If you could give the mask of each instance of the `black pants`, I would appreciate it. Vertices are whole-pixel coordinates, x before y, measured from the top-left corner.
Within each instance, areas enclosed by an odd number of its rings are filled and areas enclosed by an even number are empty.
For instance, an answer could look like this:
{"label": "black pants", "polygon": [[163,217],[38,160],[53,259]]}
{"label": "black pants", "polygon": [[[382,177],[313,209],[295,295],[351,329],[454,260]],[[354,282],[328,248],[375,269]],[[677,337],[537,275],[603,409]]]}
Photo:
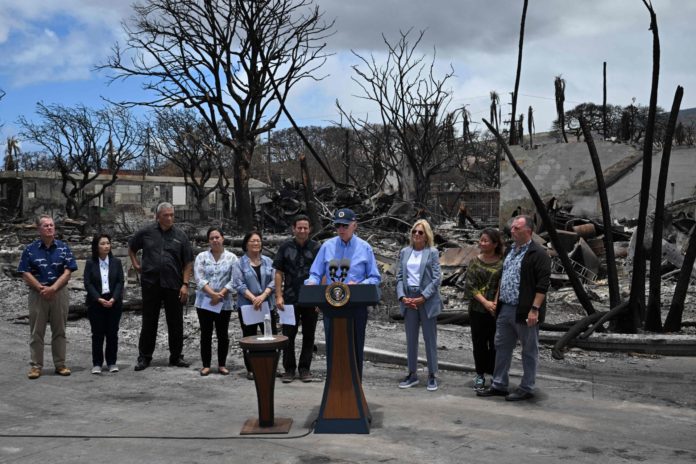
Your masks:
{"label": "black pants", "polygon": [[483,313],[475,311],[469,311],[470,323],[476,374],[481,375],[487,373],[491,375],[493,374],[495,363],[495,351],[494,342],[496,327],[496,319],[489,313]]}
{"label": "black pants", "polygon": [[318,315],[314,307],[302,307],[294,306],[296,325],[282,325],[282,334],[288,337],[288,343],[286,347],[283,351],[283,365],[285,372],[294,373],[298,367],[296,362],[295,347],[295,341],[299,326],[302,325],[302,344],[299,361],[299,370],[302,372],[310,370],[313,353],[316,325],[317,325]]}
{"label": "black pants", "polygon": [[225,367],[229,347],[229,338],[228,331],[231,311],[222,311],[218,313],[198,308],[197,311],[201,332],[200,348],[203,367],[209,368],[211,364],[212,350],[212,338],[213,328],[215,328],[218,342],[218,366]]}
{"label": "black pants", "polygon": [[[117,360],[118,338],[118,330],[122,312],[121,304],[116,303],[111,308],[107,308],[96,302],[88,305],[88,313],[92,335],[92,358],[93,366],[102,366],[106,357],[106,364],[110,366],[116,364]],[[112,296],[109,294],[101,296],[108,301]],[[104,349],[104,341],[106,341],[106,346]]]}
{"label": "black pants", "polygon": [[166,319],[167,323],[170,355],[169,362],[175,362],[181,357],[183,348],[183,306],[179,299],[179,290],[163,288],[158,285],[142,287],[143,307],[142,312],[142,326],[139,341],[139,360],[150,362],[156,345],[157,333],[161,305],[164,305]]}
{"label": "black pants", "polygon": [[[263,334],[263,323],[254,324],[248,325],[244,324],[241,309],[237,310],[243,337],[253,336],[259,333]],[[277,334],[277,329],[276,325],[278,318],[277,312],[273,309],[271,312],[271,324],[272,334]],[[247,358],[246,354],[244,354],[244,363],[246,368],[250,373],[251,369],[250,364]]]}

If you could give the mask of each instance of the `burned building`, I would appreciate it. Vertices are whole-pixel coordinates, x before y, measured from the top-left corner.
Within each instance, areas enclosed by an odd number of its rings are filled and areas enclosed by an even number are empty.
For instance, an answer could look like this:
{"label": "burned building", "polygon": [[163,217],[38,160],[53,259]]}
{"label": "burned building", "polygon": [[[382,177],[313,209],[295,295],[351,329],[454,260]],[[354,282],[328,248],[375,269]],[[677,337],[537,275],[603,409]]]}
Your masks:
{"label": "burned building", "polygon": [[[587,146],[583,141],[569,144],[547,143],[534,150],[526,150],[520,147],[511,147],[514,157],[535,186],[544,201],[554,196],[560,206],[568,208],[570,213],[576,216],[597,217],[601,216],[596,180]],[[605,179],[612,217],[617,220],[634,218],[638,216],[639,194],[641,186],[642,162],[642,148],[632,145],[607,141],[596,141]],[[666,203],[692,197],[696,194],[696,178],[693,174],[693,164],[696,157],[696,147],[673,147],[671,156],[666,195]],[[501,164],[500,215],[503,222],[508,220],[516,209],[533,213],[534,206],[526,189],[506,159]],[[649,212],[653,208],[661,155],[660,150],[655,150],[652,166],[651,194]]]}
{"label": "burned building", "polygon": [[[172,203],[177,209],[177,215],[181,220],[198,219],[201,213],[196,209],[194,197],[191,188],[187,187],[183,177],[167,176],[145,176],[140,173],[120,172],[115,183],[106,188],[103,194],[92,201],[86,214],[94,221],[107,221],[115,214],[123,213],[150,216],[158,203],[165,201]],[[53,171],[0,171],[0,207],[5,217],[30,217],[44,213],[61,215],[65,210],[65,198],[61,192],[62,180],[60,173]],[[223,216],[223,199],[219,191],[214,191],[208,197],[204,205],[208,218],[219,218]],[[251,178],[249,184],[251,196],[257,202],[268,189],[267,184]],[[101,174],[86,188],[89,193],[95,192],[111,179],[111,174]],[[228,190],[230,197],[230,205],[234,204],[233,185]],[[207,186],[211,187],[215,185],[216,179],[208,180]]]}

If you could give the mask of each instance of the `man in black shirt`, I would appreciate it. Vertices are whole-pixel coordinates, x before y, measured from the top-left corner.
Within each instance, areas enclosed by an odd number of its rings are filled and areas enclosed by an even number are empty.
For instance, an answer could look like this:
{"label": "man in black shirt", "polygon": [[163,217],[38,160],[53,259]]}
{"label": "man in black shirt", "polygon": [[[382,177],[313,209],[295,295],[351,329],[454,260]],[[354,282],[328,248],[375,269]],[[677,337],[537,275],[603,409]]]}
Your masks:
{"label": "man in black shirt", "polygon": [[297,305],[300,288],[309,274],[309,270],[320,247],[320,243],[309,239],[310,227],[309,218],[304,215],[299,215],[294,218],[292,228],[293,238],[281,244],[275,257],[273,266],[276,270],[275,277],[276,305],[280,311],[284,311],[284,305],[294,305],[296,325],[283,325],[282,329],[283,335],[288,336],[289,342],[283,352],[283,360],[284,374],[282,380],[285,384],[293,381],[296,372],[295,341],[299,325],[302,325],[303,338],[299,364],[299,377],[304,382],[311,381],[310,367],[312,359],[317,318],[317,309],[313,307],[301,307]]}
{"label": "man in black shirt", "polygon": [[[143,227],[129,240],[129,256],[133,266],[141,275],[142,299],[143,304],[142,315],[142,325],[139,343],[139,355],[135,370],[139,371],[149,367],[155,347],[161,305],[164,304],[168,330],[170,357],[169,366],[186,367],[190,365],[183,357],[183,305],[188,299],[188,283],[192,274],[193,260],[193,253],[191,245],[185,233],[174,226],[174,209],[172,204],[164,202],[157,205],[156,216],[156,223]],[[143,250],[141,263],[136,255],[139,250]]]}

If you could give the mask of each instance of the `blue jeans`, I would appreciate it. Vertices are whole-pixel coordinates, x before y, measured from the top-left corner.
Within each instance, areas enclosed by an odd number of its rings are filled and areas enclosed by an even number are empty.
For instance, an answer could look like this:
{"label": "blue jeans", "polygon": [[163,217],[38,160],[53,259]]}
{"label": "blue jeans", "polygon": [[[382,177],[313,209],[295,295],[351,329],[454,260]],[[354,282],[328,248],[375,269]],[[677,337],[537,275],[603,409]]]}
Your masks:
{"label": "blue jeans", "polygon": [[516,316],[517,306],[502,304],[496,323],[495,345],[496,355],[492,387],[501,390],[508,390],[509,376],[513,351],[519,339],[522,350],[522,359],[523,375],[519,387],[523,391],[532,393],[534,389],[538,360],[538,325],[529,328],[525,323],[516,323]]}

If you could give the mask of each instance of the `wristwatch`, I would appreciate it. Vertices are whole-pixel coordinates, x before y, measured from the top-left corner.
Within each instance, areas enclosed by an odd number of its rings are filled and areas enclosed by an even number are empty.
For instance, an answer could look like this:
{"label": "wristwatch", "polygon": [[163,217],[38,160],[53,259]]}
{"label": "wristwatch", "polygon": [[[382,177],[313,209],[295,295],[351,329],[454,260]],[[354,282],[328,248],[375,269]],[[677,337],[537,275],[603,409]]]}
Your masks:
{"label": "wristwatch", "polygon": [[540,309],[540,307],[535,305],[532,305],[531,308],[532,310],[539,311]]}

